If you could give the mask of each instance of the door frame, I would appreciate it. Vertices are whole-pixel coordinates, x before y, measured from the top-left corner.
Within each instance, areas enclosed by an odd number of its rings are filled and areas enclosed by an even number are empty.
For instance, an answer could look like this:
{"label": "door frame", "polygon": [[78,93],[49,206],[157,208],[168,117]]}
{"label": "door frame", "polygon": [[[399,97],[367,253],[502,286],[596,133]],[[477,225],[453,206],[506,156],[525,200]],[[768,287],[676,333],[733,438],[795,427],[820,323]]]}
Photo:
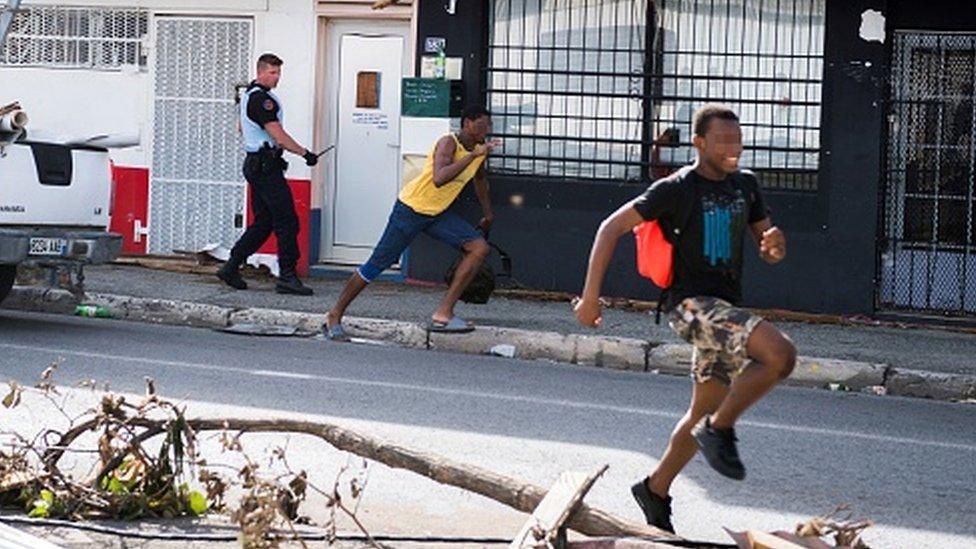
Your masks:
{"label": "door frame", "polygon": [[[361,10],[349,10],[347,6],[341,8],[325,6],[319,8],[315,103],[314,140],[316,150],[323,150],[336,143],[336,134],[339,85],[338,81],[339,67],[330,62],[332,54],[339,60],[339,52],[333,52],[333,43],[337,45],[342,42],[334,37],[334,24],[359,25],[360,36],[378,36],[391,35],[404,36],[403,70],[408,76],[416,73],[416,57],[417,1],[387,14],[374,12],[365,4]],[[339,265],[349,265],[362,263],[357,261],[335,259],[332,243],[333,235],[331,210],[334,197],[337,165],[335,154],[327,153],[313,171],[312,208],[318,210],[320,217],[318,230],[312,227],[312,254],[317,263],[329,263]]]}

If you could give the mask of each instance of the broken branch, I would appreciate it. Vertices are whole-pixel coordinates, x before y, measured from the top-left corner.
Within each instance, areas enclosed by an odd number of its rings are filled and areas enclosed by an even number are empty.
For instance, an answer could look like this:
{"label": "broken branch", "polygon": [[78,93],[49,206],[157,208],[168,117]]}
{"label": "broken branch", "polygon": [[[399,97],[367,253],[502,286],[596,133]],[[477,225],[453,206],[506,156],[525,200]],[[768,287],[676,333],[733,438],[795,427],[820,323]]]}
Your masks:
{"label": "broken branch", "polygon": [[[253,420],[231,418],[187,419],[187,425],[195,431],[221,431],[299,433],[321,438],[336,448],[379,462],[391,467],[405,469],[432,479],[438,482],[480,494],[520,511],[530,514],[546,494],[545,489],[522,480],[509,477],[472,465],[466,464],[385,442],[332,424],[283,419]],[[589,536],[652,536],[662,538],[680,539],[667,532],[648,526],[629,522],[598,509],[582,504],[567,524],[572,529]],[[67,432],[57,446],[64,447],[87,429],[95,427],[94,422],[86,422]],[[152,436],[164,433],[163,422],[135,417],[130,420],[131,425],[160,430]],[[61,449],[46,453],[45,462],[53,466],[63,453]]]}

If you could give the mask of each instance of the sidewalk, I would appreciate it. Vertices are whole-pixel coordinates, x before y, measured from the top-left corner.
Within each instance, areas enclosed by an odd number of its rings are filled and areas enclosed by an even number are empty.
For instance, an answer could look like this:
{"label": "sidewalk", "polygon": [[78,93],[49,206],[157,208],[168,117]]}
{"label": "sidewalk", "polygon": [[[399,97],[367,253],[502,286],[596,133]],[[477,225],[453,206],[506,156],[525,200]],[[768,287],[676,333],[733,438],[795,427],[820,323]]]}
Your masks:
{"label": "sidewalk", "polygon": [[[607,309],[599,331],[578,326],[568,303],[538,301],[494,296],[487,305],[458,304],[457,313],[481,328],[469,336],[425,334],[424,327],[443,290],[399,283],[375,282],[360,296],[347,313],[349,317],[398,321],[398,337],[387,336],[401,344],[464,352],[486,352],[496,343],[514,344],[517,357],[588,363],[635,370],[658,370],[664,373],[685,373],[691,350],[664,325],[654,325],[653,314]],[[775,322],[794,339],[802,359],[792,382],[820,386],[839,384],[855,389],[884,385],[887,393],[955,400],[976,399],[976,335],[930,328],[903,328]],[[209,274],[167,272],[134,266],[112,265],[86,269],[85,287],[88,293],[185,302],[212,306],[210,316],[226,310],[231,322],[262,322],[259,316],[240,313],[241,309],[269,309],[322,315],[336,298],[345,280],[324,278],[307,280],[316,291],[313,297],[285,296],[274,293],[271,278],[248,278],[249,290],[233,291]],[[393,325],[382,327],[374,323],[360,327],[360,337],[378,336],[364,331],[389,332]],[[33,308],[14,292],[4,305],[13,308]],[[312,329],[321,320],[304,314],[305,329]]]}

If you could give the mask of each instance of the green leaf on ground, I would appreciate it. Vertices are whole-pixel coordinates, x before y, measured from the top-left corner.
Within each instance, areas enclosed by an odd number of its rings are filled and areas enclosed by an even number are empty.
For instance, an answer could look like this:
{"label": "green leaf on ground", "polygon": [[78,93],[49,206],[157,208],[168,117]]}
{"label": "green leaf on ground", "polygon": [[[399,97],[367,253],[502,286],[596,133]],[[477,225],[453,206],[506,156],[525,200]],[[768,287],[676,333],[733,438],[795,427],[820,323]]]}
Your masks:
{"label": "green leaf on ground", "polygon": [[54,493],[45,489],[40,492],[39,497],[32,502],[32,507],[28,514],[29,518],[49,518],[51,513],[51,508],[54,503]]}
{"label": "green leaf on ground", "polygon": [[122,481],[117,478],[113,476],[109,479],[107,487],[108,491],[113,494],[120,495],[128,494],[129,490]]}
{"label": "green leaf on ground", "polygon": [[190,511],[196,516],[201,516],[207,512],[209,505],[205,495],[198,491],[190,491],[187,497],[187,503]]}
{"label": "green leaf on ground", "polygon": [[2,401],[3,406],[7,408],[12,408],[17,406],[20,402],[22,389],[16,381],[11,381],[7,383],[10,387],[10,391]]}

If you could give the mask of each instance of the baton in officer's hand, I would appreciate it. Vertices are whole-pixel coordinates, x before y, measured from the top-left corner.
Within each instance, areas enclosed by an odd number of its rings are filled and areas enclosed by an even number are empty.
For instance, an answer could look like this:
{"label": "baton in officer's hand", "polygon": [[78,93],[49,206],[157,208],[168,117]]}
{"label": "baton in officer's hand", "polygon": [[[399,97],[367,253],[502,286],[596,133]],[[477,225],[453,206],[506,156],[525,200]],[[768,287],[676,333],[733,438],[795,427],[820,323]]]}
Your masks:
{"label": "baton in officer's hand", "polygon": [[311,151],[307,151],[303,156],[304,159],[307,166],[314,166],[318,163],[318,159],[324,154],[330,150],[334,148],[334,145],[328,147],[324,150],[318,153],[315,153]]}

